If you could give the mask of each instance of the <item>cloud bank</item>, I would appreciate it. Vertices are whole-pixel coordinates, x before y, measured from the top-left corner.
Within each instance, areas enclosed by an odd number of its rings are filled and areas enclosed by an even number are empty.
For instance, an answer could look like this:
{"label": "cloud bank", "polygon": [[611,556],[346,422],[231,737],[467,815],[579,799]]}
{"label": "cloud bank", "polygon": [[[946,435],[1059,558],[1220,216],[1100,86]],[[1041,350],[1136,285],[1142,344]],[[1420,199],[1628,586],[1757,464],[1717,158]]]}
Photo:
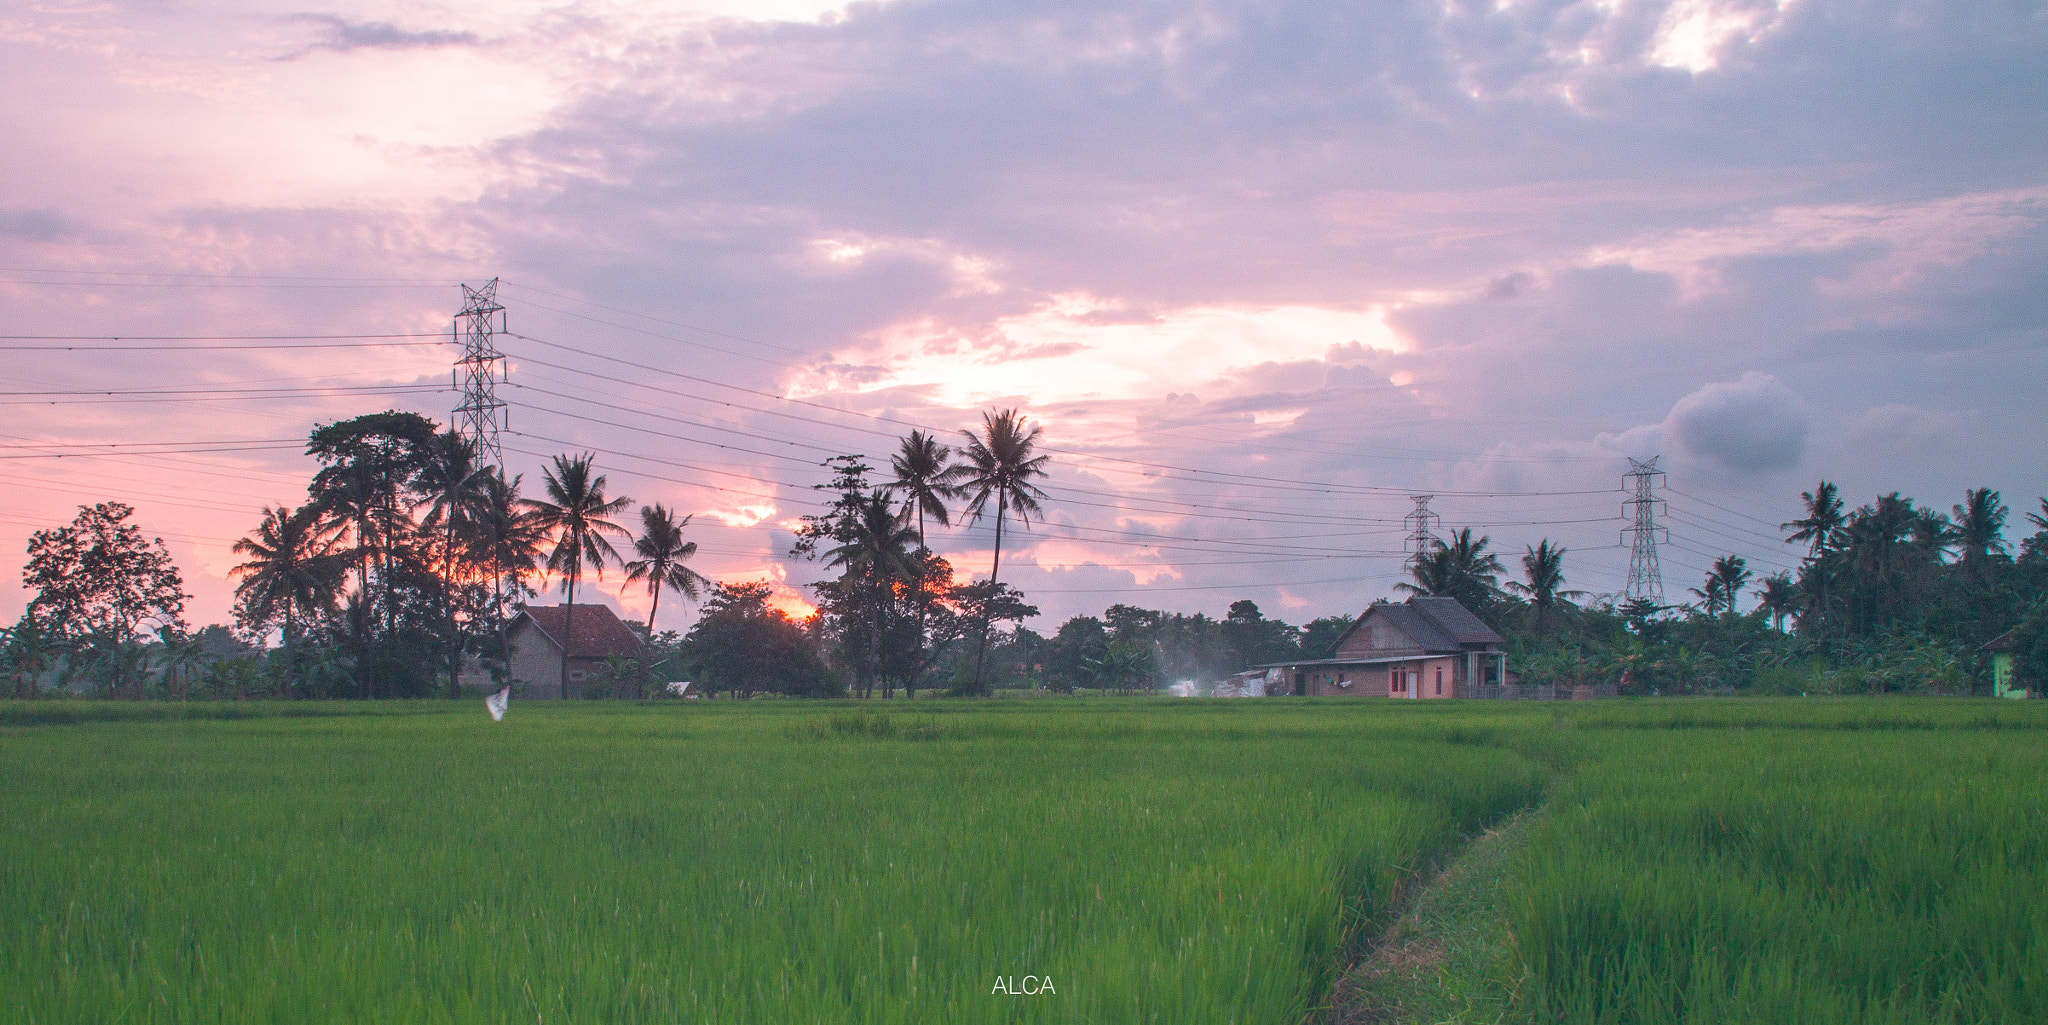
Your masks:
{"label": "cloud bank", "polygon": [[[1899,488],[1939,505],[1980,484],[2026,496],[2048,476],[2035,382],[2047,379],[2048,27],[2028,5],[1711,0],[1201,4],[795,4],[766,16],[693,5],[392,3],[281,18],[253,2],[199,15],[127,6],[40,9],[0,16],[0,130],[18,144],[0,194],[1,289],[15,333],[227,335],[442,332],[464,282],[502,276],[512,329],[515,471],[557,451],[591,449],[632,496],[699,513],[707,572],[807,581],[823,571],[781,558],[829,455],[852,450],[880,459],[910,424],[956,434],[990,404],[1018,405],[1045,424],[1057,466],[1047,521],[1005,547],[1005,572],[1055,618],[1121,601],[1215,612],[1246,596],[1301,617],[1357,610],[1400,577],[1400,518],[1416,492],[1511,555],[1545,536],[1570,546],[1573,587],[1617,590],[1627,563],[1613,532],[1622,455],[1666,455],[1674,486],[1702,499],[1685,543],[1782,562],[1764,527],[1796,514],[1794,479],[1826,474],[1851,495]],[[25,394],[2,444],[303,436],[311,424],[401,403],[445,419],[450,397],[364,391],[445,383],[450,352],[430,341],[352,353],[305,350],[97,358],[38,351],[13,361],[7,387]],[[125,496],[185,554],[207,620],[226,615],[225,545],[304,483],[305,460],[288,452],[194,455],[182,466],[21,458],[0,470],[20,498],[0,515],[0,541],[13,549],[78,502]],[[257,386],[300,389],[280,399],[43,396],[46,391]],[[992,538],[986,523],[942,534],[961,568],[985,570]],[[1706,558],[1677,550],[1672,579]]]}

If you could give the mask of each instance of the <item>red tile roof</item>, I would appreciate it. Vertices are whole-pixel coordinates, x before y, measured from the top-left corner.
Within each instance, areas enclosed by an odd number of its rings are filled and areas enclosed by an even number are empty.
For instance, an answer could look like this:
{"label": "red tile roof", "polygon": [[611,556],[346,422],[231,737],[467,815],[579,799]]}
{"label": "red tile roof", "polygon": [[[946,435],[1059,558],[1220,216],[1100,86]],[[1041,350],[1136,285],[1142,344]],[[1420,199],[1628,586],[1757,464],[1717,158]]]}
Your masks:
{"label": "red tile roof", "polygon": [[[600,659],[616,655],[624,656],[637,655],[644,645],[640,637],[629,628],[605,605],[577,605],[573,621],[575,637],[569,652],[571,657]],[[536,607],[530,606],[523,610],[522,616],[530,621],[559,649],[569,617],[565,606]]]}

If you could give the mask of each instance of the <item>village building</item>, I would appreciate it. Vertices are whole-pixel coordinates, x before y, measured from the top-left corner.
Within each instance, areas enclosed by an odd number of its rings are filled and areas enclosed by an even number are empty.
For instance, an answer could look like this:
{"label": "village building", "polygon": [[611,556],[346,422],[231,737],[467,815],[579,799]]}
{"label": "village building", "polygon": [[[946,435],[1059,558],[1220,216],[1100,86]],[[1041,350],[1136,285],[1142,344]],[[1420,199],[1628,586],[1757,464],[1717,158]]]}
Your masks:
{"label": "village building", "polygon": [[1482,696],[1478,689],[1514,682],[1506,667],[1505,640],[1460,603],[1449,597],[1418,596],[1401,603],[1375,603],[1341,635],[1326,658],[1256,666],[1251,672],[1264,671],[1265,695],[1329,696],[1334,695],[1420,699]]}
{"label": "village building", "polygon": [[2004,632],[1981,646],[1981,650],[1991,653],[1993,657],[1993,697],[2024,699],[2030,697],[2028,689],[2013,686],[2014,668],[2014,651],[2017,646],[2015,635],[2017,627]]}
{"label": "village building", "polygon": [[[523,698],[558,698],[562,696],[562,655],[569,618],[567,606],[535,607],[528,606],[506,628],[507,667],[512,683],[520,687]],[[573,619],[574,637],[568,644],[568,696],[581,697],[610,657],[639,657],[645,646],[640,636],[620,620],[606,605],[576,605]]]}

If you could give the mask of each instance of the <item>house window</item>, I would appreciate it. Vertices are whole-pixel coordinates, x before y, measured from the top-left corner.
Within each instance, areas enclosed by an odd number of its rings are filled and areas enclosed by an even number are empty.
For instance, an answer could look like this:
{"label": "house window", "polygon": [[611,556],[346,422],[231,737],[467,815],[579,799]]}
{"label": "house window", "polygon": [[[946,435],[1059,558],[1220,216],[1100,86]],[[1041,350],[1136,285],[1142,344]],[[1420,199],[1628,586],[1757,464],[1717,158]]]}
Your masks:
{"label": "house window", "polygon": [[582,680],[586,678],[586,673],[581,670],[572,670],[569,677],[573,680]]}
{"label": "house window", "polygon": [[1435,692],[1437,696],[1441,696],[1443,692],[1443,671],[1441,667],[1438,667],[1435,672]]}

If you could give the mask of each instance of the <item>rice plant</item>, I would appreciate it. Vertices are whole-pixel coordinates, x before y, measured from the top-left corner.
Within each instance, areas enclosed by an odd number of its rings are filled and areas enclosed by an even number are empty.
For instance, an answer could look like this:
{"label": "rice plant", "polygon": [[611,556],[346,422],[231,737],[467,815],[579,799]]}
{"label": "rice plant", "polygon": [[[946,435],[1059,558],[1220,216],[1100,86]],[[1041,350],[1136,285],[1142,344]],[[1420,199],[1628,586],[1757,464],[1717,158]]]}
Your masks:
{"label": "rice plant", "polygon": [[[480,709],[422,706],[397,714],[89,722],[5,728],[0,739],[0,985],[13,1020],[45,1022],[1199,1022],[1298,1023],[1322,998],[1347,946],[1375,924],[1399,881],[1470,828],[1539,799],[1546,770],[1510,750],[1429,740],[1416,718],[1355,706],[1180,705],[1077,702],[921,706],[913,719],[802,704],[522,707],[496,725]],[[1030,975],[1041,992],[1010,995]]]}

